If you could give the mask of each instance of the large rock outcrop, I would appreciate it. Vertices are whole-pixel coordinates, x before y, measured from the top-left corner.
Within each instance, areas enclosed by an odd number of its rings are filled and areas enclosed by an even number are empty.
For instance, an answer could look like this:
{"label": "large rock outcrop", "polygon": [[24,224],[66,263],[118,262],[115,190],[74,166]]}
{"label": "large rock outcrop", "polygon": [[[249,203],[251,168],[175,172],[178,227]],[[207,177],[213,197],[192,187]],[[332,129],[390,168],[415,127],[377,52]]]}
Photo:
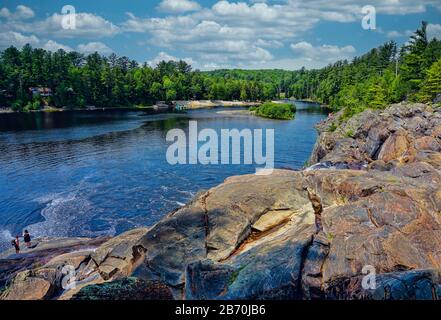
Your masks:
{"label": "large rock outcrop", "polygon": [[17,255],[9,253],[4,254],[0,262],[0,267],[2,267],[3,285],[9,284],[4,288],[1,298],[6,300],[29,299],[35,300],[42,299],[70,299],[84,287],[95,284],[99,284],[129,276],[138,263],[142,261],[143,251],[136,244],[140,237],[146,233],[148,229],[142,228],[129,231],[111,239],[107,238],[87,239],[41,239],[36,249],[26,250],[24,254]]}
{"label": "large rock outcrop", "polygon": [[319,163],[337,166],[343,164],[348,167],[358,167],[369,164],[373,169],[388,170],[394,166],[408,162],[423,161],[436,166],[440,163],[441,139],[441,108],[432,107],[422,104],[406,104],[402,103],[391,106],[384,110],[368,110],[356,115],[347,121],[340,124],[342,112],[338,113],[317,125],[320,135],[316,143],[310,160],[311,164]]}
{"label": "large rock outcrop", "polygon": [[[315,299],[441,299],[441,110],[422,105],[395,105],[383,111],[366,111],[336,128],[337,115],[320,124],[321,133],[311,158],[312,166],[301,171],[276,170],[269,176],[246,175],[228,178],[224,183],[201,194],[184,207],[170,213],[152,228],[134,230],[101,244],[91,252],[70,253],[54,258],[44,266],[19,273],[13,278],[3,298],[119,299],[124,298],[143,299]],[[61,291],[52,269],[67,263],[74,265],[80,284],[76,289]],[[366,278],[375,271],[374,287],[364,286]],[[35,283],[38,289],[30,295],[23,294]],[[118,293],[122,285],[125,289],[123,297]]]}

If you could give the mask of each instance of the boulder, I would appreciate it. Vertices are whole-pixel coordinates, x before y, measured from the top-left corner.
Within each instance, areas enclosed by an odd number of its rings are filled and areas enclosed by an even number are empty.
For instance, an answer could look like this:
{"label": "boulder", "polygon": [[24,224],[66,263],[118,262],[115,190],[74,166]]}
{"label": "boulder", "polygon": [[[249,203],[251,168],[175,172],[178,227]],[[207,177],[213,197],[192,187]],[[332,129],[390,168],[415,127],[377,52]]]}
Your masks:
{"label": "boulder", "polygon": [[383,161],[387,163],[388,162],[395,159],[399,159],[407,154],[409,150],[409,142],[407,138],[404,134],[392,134],[384,143],[382,146],[378,156],[378,159]]}
{"label": "boulder", "polygon": [[10,286],[2,296],[2,300],[41,300],[47,298],[51,293],[52,288],[51,283],[41,278],[31,276],[33,275],[29,271],[25,271],[18,274],[14,279]]}
{"label": "boulder", "polygon": [[130,275],[137,262],[140,260],[144,253],[144,248],[136,244],[139,240],[148,230],[147,228],[140,228],[138,229],[130,230],[106,242],[91,253],[91,258],[98,267],[98,270],[103,278],[103,279],[108,280],[114,277],[122,277]]}
{"label": "boulder", "polygon": [[[411,161],[415,161],[415,153],[422,150],[429,150],[438,152],[440,141],[435,140],[440,138],[441,116],[438,109],[433,109],[429,106],[421,104],[410,104],[403,103],[393,105],[384,110],[368,110],[354,116],[346,122],[342,122],[335,130],[329,131],[331,123],[340,123],[333,117],[319,125],[320,135],[315,145],[309,163],[313,164],[319,162],[344,163],[360,163],[381,160],[394,166]],[[388,169],[383,166],[382,170]],[[430,139],[429,135],[435,139]]]}
{"label": "boulder", "polygon": [[426,136],[419,138],[414,141],[414,145],[415,149],[419,151],[424,150],[429,150],[438,152],[441,151],[441,145],[437,140],[436,138],[429,136]]}

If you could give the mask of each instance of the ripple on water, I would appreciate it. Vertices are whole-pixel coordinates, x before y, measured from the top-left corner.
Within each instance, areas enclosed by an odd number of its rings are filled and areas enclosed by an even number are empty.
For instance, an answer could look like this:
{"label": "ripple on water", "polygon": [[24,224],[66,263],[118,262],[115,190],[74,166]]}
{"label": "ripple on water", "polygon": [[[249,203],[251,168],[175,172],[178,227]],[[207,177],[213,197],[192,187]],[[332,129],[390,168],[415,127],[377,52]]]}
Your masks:
{"label": "ripple on water", "polygon": [[313,125],[324,118],[325,114],[299,112],[295,120],[283,122],[257,118],[226,116],[212,111],[202,110],[182,115],[167,115],[151,117],[129,117],[113,118],[111,122],[95,123],[82,123],[82,117],[69,122],[69,128],[63,128],[59,123],[56,129],[29,130],[0,132],[0,239],[3,245],[11,246],[9,241],[12,235],[27,227],[34,236],[52,236],[57,237],[111,235],[120,233],[131,228],[154,224],[168,212],[184,205],[198,193],[222,182],[227,176],[254,172],[255,167],[226,165],[218,166],[171,166],[164,160],[168,145],[164,139],[168,129],[179,128],[186,130],[190,119],[197,119],[199,129],[212,128],[218,131],[224,128],[274,128],[276,140],[276,162],[280,165],[297,168],[307,159],[315,141],[316,134]]}

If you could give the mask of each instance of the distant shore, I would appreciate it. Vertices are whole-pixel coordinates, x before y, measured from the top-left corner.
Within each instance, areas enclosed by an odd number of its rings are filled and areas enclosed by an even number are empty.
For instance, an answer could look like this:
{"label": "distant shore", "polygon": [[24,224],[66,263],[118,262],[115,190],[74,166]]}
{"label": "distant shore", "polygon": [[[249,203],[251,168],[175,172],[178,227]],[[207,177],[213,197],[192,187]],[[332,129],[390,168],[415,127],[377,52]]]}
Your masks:
{"label": "distant shore", "polygon": [[237,101],[214,100],[194,100],[190,101],[184,101],[180,102],[182,103],[189,109],[200,109],[204,108],[223,107],[246,107],[257,106],[261,104],[260,102]]}
{"label": "distant shore", "polygon": [[[46,107],[39,110],[31,110],[26,112],[22,111],[15,111],[11,108],[0,108],[0,114],[23,113],[57,112],[82,111],[96,111],[117,110],[150,111],[160,111],[164,109],[161,105],[160,107],[153,105],[151,106],[137,106],[115,107],[96,107],[92,106],[81,108],[68,108]],[[228,101],[222,100],[192,100],[188,101],[177,101],[176,104],[184,105],[186,109],[198,109],[220,107],[248,107],[257,106],[261,104],[261,102]],[[168,106],[172,109],[172,103]]]}
{"label": "distant shore", "polygon": [[39,110],[20,111],[16,111],[11,108],[0,108],[0,114],[23,113],[23,114],[34,113],[42,113],[59,112],[82,111],[95,111],[118,110],[131,110],[135,111],[140,110],[138,111],[149,110],[155,110],[153,106],[129,106],[125,107],[96,107],[74,108],[68,108],[46,107]]}

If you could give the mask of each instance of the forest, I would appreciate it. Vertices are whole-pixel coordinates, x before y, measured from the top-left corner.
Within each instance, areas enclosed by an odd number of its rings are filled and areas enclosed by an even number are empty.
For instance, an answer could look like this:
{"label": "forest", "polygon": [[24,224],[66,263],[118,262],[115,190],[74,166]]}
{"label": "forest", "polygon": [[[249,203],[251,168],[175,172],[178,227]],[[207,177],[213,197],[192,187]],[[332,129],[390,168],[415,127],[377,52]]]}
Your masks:
{"label": "forest", "polygon": [[[91,105],[98,107],[115,107],[153,104],[157,101],[192,100],[205,99],[255,101],[263,101],[282,98],[291,98],[316,101],[327,105],[336,110],[345,108],[345,115],[350,116],[367,108],[382,108],[388,104],[405,100],[427,102],[434,101],[441,91],[441,41],[435,38],[428,40],[427,23],[423,22],[421,26],[401,48],[393,40],[351,61],[339,61],[322,69],[289,71],[283,70],[219,70],[203,72],[194,69],[184,61],[163,61],[154,67],[112,54],[108,57],[95,53],[86,56],[80,53],[63,51],[51,52],[27,45],[20,49],[9,47],[0,53],[0,107],[10,107],[18,111],[26,111],[38,109],[43,105],[72,108],[79,108]],[[45,95],[35,94],[32,88],[46,88],[51,93]]]}
{"label": "forest", "polygon": [[349,117],[368,108],[382,108],[389,104],[403,101],[424,102],[432,102],[436,99],[441,100],[441,40],[434,38],[428,40],[427,29],[427,22],[422,22],[421,27],[412,35],[407,43],[400,48],[393,40],[351,61],[338,61],[324,68],[316,70],[307,70],[303,69],[292,72],[280,70],[218,70],[208,73],[215,77],[242,79],[268,82],[276,84],[276,91],[279,96],[319,102],[327,105],[336,110],[345,108],[345,115]]}
{"label": "forest", "polygon": [[[7,106],[19,111],[26,111],[39,109],[42,103],[58,107],[79,108],[92,105],[98,107],[115,107],[139,105],[150,105],[158,101],[212,99],[254,101],[271,99],[277,97],[274,84],[251,80],[229,79],[219,79],[203,73],[197,70],[193,71],[190,65],[183,61],[162,61],[154,69],[146,64],[140,65],[136,62],[126,57],[118,57],[114,54],[106,57],[96,53],[85,56],[76,52],[66,52],[62,49],[54,53],[27,45],[20,50],[14,47],[9,47],[0,54],[0,107]],[[42,95],[31,92],[35,88],[48,88],[50,93]]]}

